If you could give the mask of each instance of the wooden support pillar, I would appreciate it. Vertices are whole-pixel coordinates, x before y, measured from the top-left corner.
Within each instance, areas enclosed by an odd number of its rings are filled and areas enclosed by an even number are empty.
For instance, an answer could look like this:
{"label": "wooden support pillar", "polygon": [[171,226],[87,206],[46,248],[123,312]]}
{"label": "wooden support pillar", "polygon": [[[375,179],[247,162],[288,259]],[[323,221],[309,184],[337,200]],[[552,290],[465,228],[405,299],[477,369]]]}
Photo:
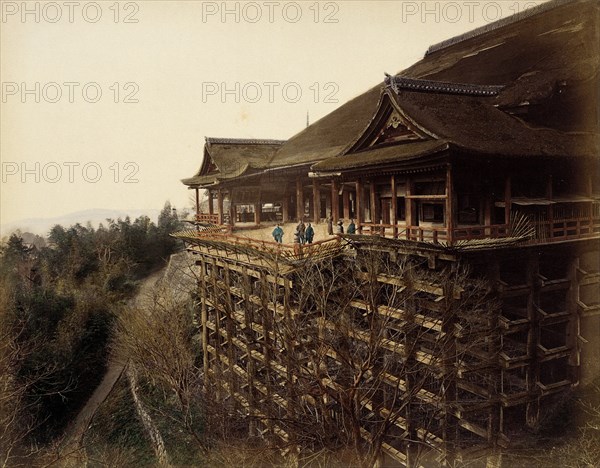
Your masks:
{"label": "wooden support pillar", "polygon": [[346,221],[350,219],[350,205],[349,192],[346,190],[344,190],[342,199],[343,201],[343,216]]}
{"label": "wooden support pillar", "polygon": [[511,177],[506,175],[505,182],[504,200],[505,202],[505,224],[509,226],[511,214],[511,200],[512,196],[511,191]]}
{"label": "wooden support pillar", "polygon": [[[216,396],[218,402],[223,395],[220,384],[223,380],[220,355],[223,348],[221,334],[220,330],[221,326],[221,311],[219,307],[215,307],[213,310],[214,318],[213,325],[214,323],[214,338],[213,342],[214,350],[214,359],[213,361],[216,381],[220,383],[216,387]],[[216,299],[218,289],[217,284],[217,279],[218,275],[217,270],[216,259],[212,257],[210,268],[210,278],[212,293],[212,298]]]}
{"label": "wooden support pillar", "polygon": [[317,224],[320,220],[320,191],[318,181],[315,177],[312,181],[313,203],[313,223]]}
{"label": "wooden support pillar", "polygon": [[414,204],[412,199],[410,197],[414,191],[414,182],[409,176],[406,181],[405,206],[405,212],[406,234],[406,239],[410,240],[411,236],[411,228],[415,222],[415,215],[413,212],[413,208]]}
{"label": "wooden support pillar", "polygon": [[218,218],[218,224],[223,224],[224,214],[223,194],[221,189],[218,189],[217,194],[217,206],[218,214],[217,212]]}
{"label": "wooden support pillar", "polygon": [[199,189],[197,188],[195,188],[195,197],[196,209],[196,213],[197,215],[200,214],[200,200]]}
{"label": "wooden support pillar", "polygon": [[[491,226],[492,224],[492,205],[493,203],[491,195],[489,192],[487,192],[484,201],[484,226]],[[485,235],[488,236],[492,234],[492,230],[487,227],[485,229]]]}
{"label": "wooden support pillar", "polygon": [[[283,339],[284,352],[282,353],[285,357],[284,366],[286,370],[287,404],[287,416],[291,422],[296,415],[296,410],[298,402],[297,391],[295,383],[295,378],[298,372],[296,369],[297,362],[294,342],[297,337],[292,333],[294,317],[291,311],[291,298],[290,281],[285,281],[284,285],[283,310],[285,323],[292,325],[285,328]],[[290,451],[288,455],[290,458],[290,466],[299,466],[297,458],[299,450],[294,437],[290,433],[289,443]]]}
{"label": "wooden support pillar", "polygon": [[296,180],[296,216],[297,220],[303,219],[304,215],[304,204],[303,189],[302,180],[299,176]]}
{"label": "wooden support pillar", "polygon": [[[443,335],[441,347],[441,366],[444,378],[442,397],[442,404],[447,408],[451,407],[457,403],[457,373],[456,369],[457,353],[457,340],[454,333],[456,322],[457,303],[454,298],[454,285],[451,281],[443,285],[442,315],[443,319],[441,325]],[[458,430],[458,418],[450,411],[446,411],[441,420],[442,425],[441,430],[443,443],[441,467],[456,467],[456,461]]]}
{"label": "wooden support pillar", "polygon": [[[252,293],[251,283],[247,267],[242,267],[242,295],[244,303],[243,311],[245,324],[251,324],[256,322],[253,315],[254,307],[249,300]],[[247,375],[246,382],[248,389],[247,393],[248,397],[248,401],[250,408],[256,408],[255,393],[255,387],[254,378],[257,374],[256,369],[256,364],[254,359],[247,359],[246,368]],[[246,338],[246,344],[245,351],[247,356],[251,356],[254,349],[258,341],[256,332],[252,328],[252,326],[243,327],[243,332]],[[256,430],[259,422],[251,420],[249,423],[249,435],[252,436],[256,435]]]}
{"label": "wooden support pillar", "polygon": [[262,205],[259,201],[259,203],[256,203],[254,207],[254,221],[257,226],[260,225],[261,219]]}
{"label": "wooden support pillar", "polygon": [[332,179],[331,186],[331,215],[333,223],[337,223],[339,219],[339,203],[338,184],[336,179]]}
{"label": "wooden support pillar", "polygon": [[[265,272],[259,269],[260,295],[261,306],[256,310],[261,319],[264,333],[262,343],[262,352],[265,358],[264,364],[265,382],[273,382],[273,373],[272,366],[274,350],[271,331],[273,330],[274,317],[268,311],[269,294],[270,286],[267,281]],[[266,385],[266,401],[272,401],[272,385]],[[266,426],[272,433],[273,429],[273,418],[268,418],[266,422]],[[250,289],[249,294],[252,293]],[[271,412],[268,413],[269,417]]]}
{"label": "wooden support pillar", "polygon": [[206,301],[208,296],[207,283],[206,279],[207,277],[207,270],[205,260],[201,259],[200,289],[201,307],[202,338],[203,358],[204,382],[204,388],[208,389],[209,369],[208,341],[209,337],[208,332],[208,314]]}
{"label": "wooden support pillar", "polygon": [[392,231],[393,238],[397,238],[398,234],[397,219],[397,194],[396,179],[395,175],[391,175],[391,213],[390,222],[393,226]]}
{"label": "wooden support pillar", "polygon": [[231,192],[230,190],[229,199],[230,203],[229,212],[229,216],[230,220],[229,223],[231,227],[235,226],[237,212],[236,207],[232,199]]}
{"label": "wooden support pillar", "polygon": [[453,189],[452,168],[449,164],[446,171],[446,191],[445,189],[446,197],[446,221],[447,237],[447,241],[450,245],[453,241],[455,221],[454,220],[454,215],[453,204],[454,198]]}
{"label": "wooden support pillar", "polygon": [[208,190],[207,189],[208,202],[208,206],[209,214],[212,215],[214,214],[214,206],[213,195],[212,191]]}
{"label": "wooden support pillar", "polygon": [[363,184],[361,179],[356,180],[356,214],[355,212],[356,220],[356,224],[357,232],[360,233],[362,232],[362,226],[361,226],[363,219],[363,215],[362,211],[363,207],[363,199],[362,201],[363,193]]}
{"label": "wooden support pillar", "polygon": [[[526,370],[527,374],[528,392],[533,393],[539,390],[538,383],[540,380],[540,361],[534,358],[538,351],[538,347],[540,343],[540,315],[535,304],[539,304],[541,284],[539,280],[539,258],[536,254],[529,253],[527,260],[527,287],[529,292],[529,296],[527,306],[527,311],[529,322],[529,331],[527,341],[527,356],[532,360]],[[525,422],[528,427],[533,428],[537,427],[540,415],[540,410],[539,399],[533,399],[526,404]]]}
{"label": "wooden support pillar", "polygon": [[282,201],[282,223],[287,223],[289,219],[289,195],[285,194]]}
{"label": "wooden support pillar", "polygon": [[370,204],[371,224],[378,224],[379,220],[377,206],[377,202],[376,185],[373,180],[370,183]]}
{"label": "wooden support pillar", "polygon": [[[551,204],[547,206],[548,230],[548,235],[551,239],[553,236],[554,224],[553,220],[554,216],[554,212],[553,205]],[[547,176],[546,187],[546,198],[552,201],[553,197],[553,178],[551,174]]]}
{"label": "wooden support pillar", "polygon": [[593,168],[590,168],[589,171],[588,175],[585,181],[585,193],[587,197],[592,197],[593,193],[593,175],[592,177],[593,172]]}
{"label": "wooden support pillar", "polygon": [[236,350],[234,346],[233,339],[236,334],[236,328],[232,316],[234,309],[233,301],[230,286],[231,285],[229,268],[226,262],[223,268],[224,278],[224,283],[226,287],[222,289],[223,293],[221,298],[219,298],[218,304],[219,307],[223,307],[225,319],[225,328],[227,344],[226,352],[228,371],[228,382],[232,392],[237,392],[239,388],[234,370]]}

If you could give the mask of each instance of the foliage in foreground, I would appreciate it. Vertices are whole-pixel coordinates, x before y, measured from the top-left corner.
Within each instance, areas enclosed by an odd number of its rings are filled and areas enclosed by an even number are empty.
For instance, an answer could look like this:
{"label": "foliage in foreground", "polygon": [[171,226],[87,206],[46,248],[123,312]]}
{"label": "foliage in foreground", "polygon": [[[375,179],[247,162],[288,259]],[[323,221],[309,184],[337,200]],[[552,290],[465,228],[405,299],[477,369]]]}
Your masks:
{"label": "foliage in foreground", "polygon": [[0,248],[0,429],[0,465],[14,466],[29,464],[40,449],[56,440],[99,383],[106,367],[109,343],[117,310],[135,291],[136,281],[161,265],[178,245],[168,234],[178,228],[178,220],[167,203],[156,226],[146,217],[113,221],[96,229],[78,224],[69,228],[54,226],[49,233],[47,245],[26,243],[15,233]]}

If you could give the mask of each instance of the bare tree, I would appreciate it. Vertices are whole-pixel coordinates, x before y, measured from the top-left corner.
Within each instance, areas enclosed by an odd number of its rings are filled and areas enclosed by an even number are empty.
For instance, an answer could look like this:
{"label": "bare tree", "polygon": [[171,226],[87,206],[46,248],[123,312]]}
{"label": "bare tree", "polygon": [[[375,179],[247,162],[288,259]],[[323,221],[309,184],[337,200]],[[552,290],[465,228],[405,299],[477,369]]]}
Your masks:
{"label": "bare tree", "polygon": [[[151,294],[136,305],[127,307],[120,313],[115,329],[115,337],[113,341],[113,351],[116,358],[127,363],[131,390],[138,408],[144,407],[169,420],[171,424],[186,432],[195,442],[198,449],[205,452],[205,444],[200,435],[201,422],[198,407],[201,385],[200,370],[197,365],[198,355],[197,332],[193,320],[193,312],[189,296],[182,296],[165,284],[154,288]],[[164,446],[156,425],[152,423],[149,411],[138,411],[146,429],[151,428],[151,437],[163,463],[167,464],[167,457]],[[177,410],[166,412],[161,404],[153,404],[148,398],[144,401],[143,385],[137,383],[143,382],[164,395],[163,400],[173,401]]]}
{"label": "bare tree", "polygon": [[209,269],[213,278],[203,292],[210,297],[211,310],[207,314],[207,325],[219,350],[212,366],[216,393],[225,388],[225,397],[234,394],[244,409],[240,412],[271,433],[270,444],[304,463],[337,453],[347,459],[350,447],[352,464],[374,466],[382,452],[411,465],[435,451],[450,460],[456,451],[457,405],[461,399],[457,382],[470,372],[468,363],[476,359],[493,359],[494,342],[481,331],[493,326],[494,304],[489,298],[485,284],[466,279],[466,273],[456,266],[434,272],[404,257],[398,262],[379,252],[365,252],[357,260],[331,256],[320,260],[311,259],[284,274],[273,268],[270,275],[253,273],[262,279],[251,286],[247,275],[214,265]]}

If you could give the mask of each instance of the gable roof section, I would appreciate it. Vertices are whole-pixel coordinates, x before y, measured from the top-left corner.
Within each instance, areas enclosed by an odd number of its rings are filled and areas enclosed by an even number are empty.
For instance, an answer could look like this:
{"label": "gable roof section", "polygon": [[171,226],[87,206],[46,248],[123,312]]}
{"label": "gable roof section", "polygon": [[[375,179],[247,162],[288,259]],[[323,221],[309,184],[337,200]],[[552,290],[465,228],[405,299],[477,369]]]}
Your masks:
{"label": "gable roof section", "polygon": [[[200,187],[214,184],[221,180],[231,179],[255,170],[259,171],[268,168],[274,154],[285,141],[279,140],[237,139],[207,137],[205,142],[203,162],[199,170],[192,178],[182,179],[183,184],[193,187]],[[210,168],[214,165],[217,169],[216,173],[211,173]]]}
{"label": "gable roof section", "polygon": [[[428,87],[413,87],[404,89],[388,87],[383,93],[378,111],[364,133],[347,151],[312,166],[317,171],[350,169],[397,162],[401,165],[416,156],[424,156],[453,147],[470,153],[530,157],[544,156],[563,157],[593,157],[598,155],[599,148],[597,135],[583,132],[562,132],[547,128],[534,128],[495,107],[491,97],[481,97],[477,94],[467,96],[461,93],[433,91]],[[412,128],[419,130],[421,141],[408,139],[384,145],[372,145],[373,137],[383,130],[387,122],[386,117],[393,112],[402,117],[403,121]]]}
{"label": "gable roof section", "polygon": [[[475,146],[490,152],[495,144],[502,143],[495,151],[505,150],[516,154],[516,142],[510,143],[509,139],[530,138],[534,140],[519,142],[525,154],[581,154],[598,153],[598,90],[600,50],[600,9],[598,0],[576,0],[568,2],[554,1],[431,47],[423,59],[402,72],[396,80],[401,85],[399,96],[403,107],[408,106],[415,119],[445,130],[439,134],[444,137],[454,131],[450,138],[470,148]],[[317,162],[339,155],[348,149],[347,142],[356,142],[372,120],[385,82],[381,83],[348,102],[291,138],[276,153],[273,159],[288,163]],[[536,96],[542,103],[537,110],[538,119],[527,124],[521,123],[514,117],[504,114],[493,106],[508,107],[518,105]],[[441,94],[415,93],[409,93],[410,80],[420,80],[422,87],[427,81],[442,89],[430,89],[442,94],[442,103],[430,98]],[[474,123],[465,120],[491,118],[503,125],[496,135],[488,136]],[[445,116],[457,120],[443,127],[441,110],[450,111],[453,104],[468,112],[463,116],[456,111]],[[487,107],[477,102],[473,91],[479,85],[482,97],[494,100]],[[473,130],[475,135],[460,135],[468,129]],[[528,127],[547,127],[528,131]],[[453,84],[458,91],[450,92]],[[551,133],[550,128],[560,133]],[[565,89],[559,87],[566,82]],[[548,136],[547,143],[542,142]]]}
{"label": "gable roof section", "polygon": [[564,132],[549,128],[535,128],[495,107],[491,98],[470,97],[445,93],[435,93],[401,90],[396,95],[397,105],[416,122],[431,133],[455,146],[471,152],[512,156],[520,156],[593,157],[598,155],[598,141],[597,134],[585,132]]}
{"label": "gable roof section", "polygon": [[[217,177],[199,173],[193,178],[183,180],[188,185],[198,185],[274,168],[312,164],[316,170],[352,165],[352,160],[362,168],[367,159],[389,163],[395,153],[400,159],[410,157],[403,152],[412,147],[416,154],[426,151],[440,151],[447,145],[475,152],[512,155],[600,156],[600,148],[598,103],[599,99],[600,41],[600,0],[555,0],[430,47],[424,58],[402,72],[349,101],[283,143],[273,144],[258,140],[266,147],[258,153],[248,140],[211,139],[211,155],[219,169]],[[407,143],[401,154],[386,148],[353,147],[373,122],[385,85],[390,85],[398,109],[437,139],[438,145],[431,143],[432,148],[417,147],[421,142]],[[362,156],[351,154],[343,165],[339,156],[351,150],[365,152]],[[519,118],[510,114],[516,108],[520,109]]]}
{"label": "gable roof section", "polygon": [[432,47],[425,58],[402,72],[403,76],[437,81],[466,82],[484,85],[499,84],[506,86],[496,97],[496,103],[503,108],[526,103],[539,105],[538,116],[531,124],[541,127],[548,127],[563,131],[578,131],[597,132],[599,124],[597,108],[599,96],[598,86],[600,63],[600,2],[596,0],[573,0],[569,1],[552,1],[517,15],[487,26]]}
{"label": "gable roof section", "polygon": [[385,88],[380,97],[376,112],[367,126],[357,139],[352,140],[348,146],[340,154],[352,153],[364,150],[379,145],[389,145],[398,142],[403,142],[428,139],[433,136],[419,126],[397,106],[389,88]]}

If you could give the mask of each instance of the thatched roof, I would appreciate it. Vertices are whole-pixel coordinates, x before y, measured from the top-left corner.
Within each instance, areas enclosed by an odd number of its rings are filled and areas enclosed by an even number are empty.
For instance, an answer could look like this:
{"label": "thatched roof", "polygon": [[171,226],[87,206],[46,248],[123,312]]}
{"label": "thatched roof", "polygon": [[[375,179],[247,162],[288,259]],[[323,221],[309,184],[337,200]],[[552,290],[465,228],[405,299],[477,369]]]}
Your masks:
{"label": "thatched roof", "polygon": [[[468,152],[512,156],[581,156],[598,157],[600,150],[598,103],[600,58],[600,2],[596,0],[554,0],[522,13],[431,46],[423,59],[388,81],[376,85],[319,120],[285,142],[241,140],[207,140],[204,165],[193,178],[182,180],[188,186],[204,186],[243,175],[247,176],[266,170],[312,164],[315,171],[338,170],[406,160],[428,156],[448,145]],[[350,155],[345,154],[371,125],[385,87],[391,88],[394,102],[416,125],[425,129],[436,142],[412,142]],[[210,160],[217,168],[210,168]]]}
{"label": "thatched roof", "polygon": [[444,139],[460,148],[479,153],[494,154],[509,156],[573,156],[592,157],[599,154],[598,135],[586,132],[565,132],[550,128],[534,127],[497,108],[490,98],[467,97],[453,94],[420,92],[400,90],[396,96],[396,102],[410,117],[439,138]]}
{"label": "thatched roof", "polygon": [[[462,86],[487,85],[495,92],[477,95],[436,89],[431,90],[400,88],[397,100],[416,121],[432,127],[433,131],[445,139],[475,151],[516,154],[598,155],[598,76],[600,51],[599,38],[599,2],[595,0],[581,0],[570,2],[550,2],[528,14],[524,14],[449,40],[432,48],[423,59],[399,74],[404,79],[426,80],[446,84],[457,83]],[[386,83],[381,83],[327,115],[287,141],[275,154],[275,160],[287,163],[306,161],[321,161],[342,154],[349,142],[356,141],[368,125],[377,108],[377,103]],[[531,106],[529,121],[524,122],[501,110],[526,104],[527,100]],[[332,164],[315,165],[316,171]]]}
{"label": "thatched roof", "polygon": [[202,165],[193,177],[181,181],[186,185],[194,187],[211,185],[219,181],[235,178],[252,171],[258,171],[269,168],[269,164],[272,160],[275,153],[285,141],[279,140],[237,139],[221,138],[211,138],[207,137],[204,148],[204,156]]}
{"label": "thatched roof", "polygon": [[[366,150],[344,152],[313,165],[314,171],[326,171],[365,167],[393,163],[405,165],[416,158],[422,158],[435,152],[442,151],[450,147],[461,150],[468,154],[478,154],[538,157],[542,156],[563,157],[581,156],[592,157],[598,155],[597,134],[582,132],[563,132],[548,128],[535,128],[526,124],[494,106],[491,99],[465,95],[465,88],[459,88],[459,92],[451,91],[447,92],[433,91],[428,84],[427,89],[418,89],[413,86],[408,90],[400,88],[386,90],[387,99],[381,101],[380,106],[394,106],[400,114],[417,123],[420,129],[428,134],[430,139],[411,141],[391,146],[374,146]],[[373,131],[372,126],[381,124],[377,118],[373,120],[371,128],[366,129],[366,135]],[[387,115],[382,109],[377,115]]]}

